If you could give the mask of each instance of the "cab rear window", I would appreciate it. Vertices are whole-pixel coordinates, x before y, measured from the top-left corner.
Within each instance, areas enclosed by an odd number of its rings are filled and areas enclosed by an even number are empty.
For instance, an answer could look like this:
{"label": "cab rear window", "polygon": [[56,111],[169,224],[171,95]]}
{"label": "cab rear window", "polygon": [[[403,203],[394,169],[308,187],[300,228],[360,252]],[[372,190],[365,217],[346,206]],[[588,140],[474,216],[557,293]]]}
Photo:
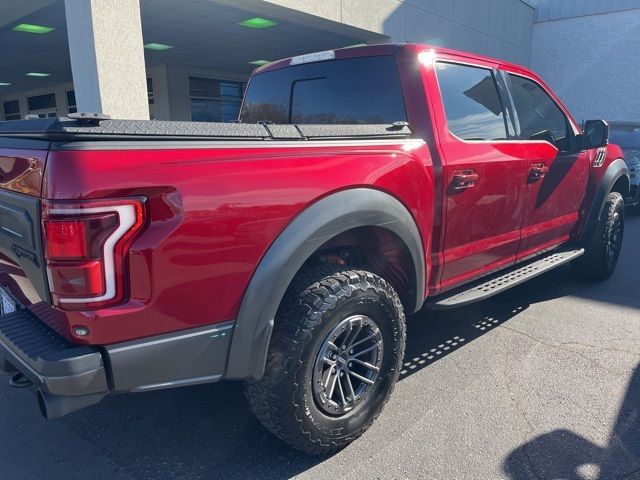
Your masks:
{"label": "cab rear window", "polygon": [[245,123],[268,122],[280,124],[388,124],[407,119],[397,65],[394,56],[372,56],[348,59],[325,61],[298,65],[257,74],[250,81],[240,115],[240,120]]}

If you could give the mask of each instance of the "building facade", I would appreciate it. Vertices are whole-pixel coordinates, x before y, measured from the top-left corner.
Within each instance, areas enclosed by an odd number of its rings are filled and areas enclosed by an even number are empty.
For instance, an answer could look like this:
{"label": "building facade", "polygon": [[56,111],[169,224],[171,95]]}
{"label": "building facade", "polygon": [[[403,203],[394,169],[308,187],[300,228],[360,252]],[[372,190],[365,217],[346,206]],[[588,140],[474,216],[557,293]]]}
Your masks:
{"label": "building facade", "polygon": [[4,119],[23,118],[27,115],[49,116],[64,115],[77,111],[101,111],[120,118],[150,118],[177,120],[228,121],[236,117],[245,83],[254,68],[264,62],[299,54],[360,44],[408,41],[433,44],[490,55],[524,64],[530,64],[534,8],[523,0],[309,0],[117,0],[24,0],[0,4],[0,43],[6,47],[0,73],[0,116]]}
{"label": "building facade", "polygon": [[475,52],[530,66],[548,81],[578,119],[601,118],[628,120],[639,119],[636,79],[640,77],[640,63],[633,59],[640,43],[640,0],[160,0],[23,0],[0,3],[0,42],[4,47],[0,69],[0,118],[10,120],[32,115],[60,116],[80,110],[104,112],[114,117],[207,121],[228,121],[236,118],[245,84],[255,66],[279,58],[360,44],[388,42],[419,42]]}
{"label": "building facade", "polygon": [[537,10],[533,29],[531,66],[544,78],[562,99],[577,120],[600,118],[611,120],[640,121],[640,62],[637,55],[640,50],[640,0],[536,0]]}

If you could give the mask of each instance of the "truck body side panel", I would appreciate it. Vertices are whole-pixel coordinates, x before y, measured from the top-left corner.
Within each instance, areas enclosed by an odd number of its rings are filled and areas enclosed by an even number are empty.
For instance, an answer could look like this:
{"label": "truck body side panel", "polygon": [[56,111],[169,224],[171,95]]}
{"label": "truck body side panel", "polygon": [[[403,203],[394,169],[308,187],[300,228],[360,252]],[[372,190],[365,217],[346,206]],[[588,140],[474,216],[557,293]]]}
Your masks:
{"label": "truck body side panel", "polygon": [[[428,151],[422,141],[329,142],[299,147],[295,144],[240,146],[236,143],[230,148],[155,148],[116,150],[86,149],[51,152],[45,175],[43,197],[53,200],[70,200],[142,195],[148,198],[150,225],[130,248],[131,300],[119,306],[87,312],[66,312],[70,324],[89,326],[91,336],[75,339],[84,343],[107,344],[234,319],[251,276],[268,247],[293,218],[315,201],[333,192],[363,186],[387,192],[404,204],[414,218],[421,232],[429,232],[432,224],[433,187],[432,167]],[[425,253],[430,247],[428,233],[422,240]]]}

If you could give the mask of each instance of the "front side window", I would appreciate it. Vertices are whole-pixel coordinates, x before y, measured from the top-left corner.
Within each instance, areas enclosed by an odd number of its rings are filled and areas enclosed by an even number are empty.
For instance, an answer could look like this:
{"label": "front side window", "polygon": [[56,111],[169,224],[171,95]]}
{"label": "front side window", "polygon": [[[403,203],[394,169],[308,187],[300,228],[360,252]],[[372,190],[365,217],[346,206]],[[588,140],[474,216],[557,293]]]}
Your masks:
{"label": "front side window", "polygon": [[388,124],[407,119],[396,59],[392,56],[372,56],[317,62],[292,66],[256,74],[250,81],[240,118],[244,123],[271,122],[281,124]]}
{"label": "front side window", "polygon": [[501,101],[493,74],[490,69],[450,63],[436,62],[436,71],[449,131],[462,140],[503,140],[507,138],[506,125]]}
{"label": "front side window", "polygon": [[533,81],[513,74],[507,74],[508,86],[514,103],[520,126],[520,139],[525,140],[533,140],[550,139],[561,151],[569,146],[568,121],[561,109],[542,87]]}

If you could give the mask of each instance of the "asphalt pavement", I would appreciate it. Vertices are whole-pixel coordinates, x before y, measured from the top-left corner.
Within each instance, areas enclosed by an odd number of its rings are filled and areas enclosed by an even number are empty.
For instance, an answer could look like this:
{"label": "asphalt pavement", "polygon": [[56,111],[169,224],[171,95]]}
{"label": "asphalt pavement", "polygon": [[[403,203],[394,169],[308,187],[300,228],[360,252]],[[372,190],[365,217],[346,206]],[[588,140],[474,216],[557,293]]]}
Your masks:
{"label": "asphalt pavement", "polygon": [[234,479],[257,478],[350,479],[640,479],[640,216],[627,220],[623,254],[614,276],[606,283],[592,284],[577,281],[564,267],[485,302],[450,312],[423,311],[408,320],[407,354],[403,375],[381,417],[360,440],[329,458],[314,458],[292,450],[270,435],[249,412],[239,383],[222,383],[181,389],[110,397],[95,406],[55,421],[46,421],[39,415],[34,394],[11,388],[0,373],[0,480]]}

